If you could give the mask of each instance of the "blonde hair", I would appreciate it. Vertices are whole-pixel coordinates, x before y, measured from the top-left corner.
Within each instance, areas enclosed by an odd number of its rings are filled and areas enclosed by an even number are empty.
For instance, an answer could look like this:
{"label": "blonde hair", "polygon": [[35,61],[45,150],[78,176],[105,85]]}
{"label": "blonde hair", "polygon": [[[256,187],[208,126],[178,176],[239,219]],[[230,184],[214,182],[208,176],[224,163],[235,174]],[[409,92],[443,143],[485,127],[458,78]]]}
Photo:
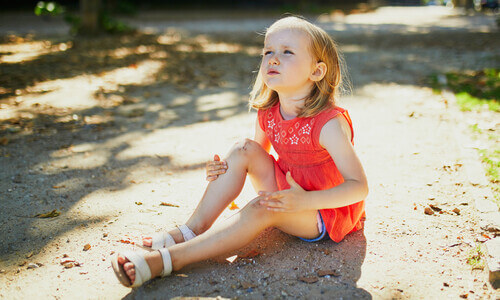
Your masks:
{"label": "blonde hair", "polygon": [[[272,24],[266,31],[266,35],[274,30],[284,28],[297,29],[307,34],[310,38],[310,43],[309,48],[310,52],[317,61],[325,63],[327,67],[326,75],[320,80],[316,81],[310,93],[305,99],[304,106],[298,113],[298,117],[310,117],[315,115],[327,108],[335,105],[336,97],[339,93],[342,80],[344,64],[341,56],[334,41],[324,30],[302,18],[290,16],[281,19]],[[272,90],[264,83],[259,68],[259,71],[252,89],[249,102],[250,107],[260,110],[267,110],[279,102],[278,94]]]}

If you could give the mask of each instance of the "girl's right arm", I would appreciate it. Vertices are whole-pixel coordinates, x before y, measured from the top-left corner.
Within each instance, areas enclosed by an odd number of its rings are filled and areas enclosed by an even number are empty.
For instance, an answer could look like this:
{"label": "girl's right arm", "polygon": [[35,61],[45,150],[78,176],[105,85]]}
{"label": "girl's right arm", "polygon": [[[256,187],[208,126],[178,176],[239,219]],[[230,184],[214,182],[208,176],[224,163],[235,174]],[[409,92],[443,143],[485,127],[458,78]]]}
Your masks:
{"label": "girl's right arm", "polygon": [[[227,165],[225,161],[222,161],[217,153],[212,161],[207,162],[206,167],[206,175],[207,173],[206,180],[209,181],[213,181],[217,179],[219,175],[224,174],[227,169]],[[265,133],[261,128],[257,120],[255,123],[255,133],[254,140],[259,143],[268,153],[271,145]]]}
{"label": "girl's right arm", "polygon": [[264,150],[269,153],[271,144],[265,133],[260,126],[258,120],[255,123],[255,135],[254,140],[261,145]]}

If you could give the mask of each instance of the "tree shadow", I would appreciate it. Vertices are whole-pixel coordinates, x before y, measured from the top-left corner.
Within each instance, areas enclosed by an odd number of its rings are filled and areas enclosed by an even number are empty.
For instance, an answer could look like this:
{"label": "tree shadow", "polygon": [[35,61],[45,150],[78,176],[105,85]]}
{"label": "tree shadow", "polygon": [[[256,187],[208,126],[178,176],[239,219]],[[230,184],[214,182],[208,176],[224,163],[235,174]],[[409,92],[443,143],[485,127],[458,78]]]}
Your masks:
{"label": "tree shadow", "polygon": [[[215,297],[219,296],[227,298],[279,298],[283,297],[324,299],[341,298],[371,299],[372,297],[368,292],[356,284],[361,275],[361,268],[366,255],[366,239],[362,230],[348,235],[341,243],[336,243],[328,239],[315,243],[306,243],[295,237],[283,233],[276,229],[268,229],[248,245],[240,250],[206,261],[194,264],[168,277],[153,280],[146,284],[131,291],[124,299],[139,299],[169,297]],[[318,277],[319,270],[326,270],[335,271],[338,276]],[[308,283],[301,281],[301,277],[316,278],[316,282]],[[239,255],[234,261],[230,262],[225,259],[234,255]]]}
{"label": "tree shadow", "polygon": [[[16,109],[20,116],[0,121],[0,161],[3,167],[1,187],[5,197],[0,218],[5,239],[0,248],[0,256],[11,264],[19,263],[24,255],[19,254],[37,251],[59,236],[80,226],[89,226],[107,221],[114,216],[103,214],[98,217],[81,219],[71,209],[87,196],[98,191],[118,191],[128,189],[132,184],[126,179],[133,169],[147,166],[171,172],[180,173],[204,168],[205,162],[179,163],[169,155],[146,156],[142,155],[129,159],[117,158],[119,154],[131,149],[130,141],[120,141],[126,136],[145,136],[153,134],[159,130],[179,128],[202,122],[217,121],[249,112],[245,100],[247,91],[239,82],[248,64],[236,64],[222,75],[221,59],[231,62],[241,58],[252,61],[257,58],[239,50],[238,45],[233,53],[206,52],[195,38],[181,45],[190,46],[191,52],[173,50],[174,45],[167,45],[154,53],[168,50],[175,58],[158,71],[153,82],[134,84],[121,84],[115,91],[97,90],[92,96],[100,101],[98,106],[82,109],[58,109],[50,106],[36,105]],[[37,80],[63,80],[82,73],[96,73],[109,71],[119,66],[139,63],[148,55],[132,53],[126,60],[111,59],[109,64],[80,65],[70,72],[63,66],[56,64],[54,72],[42,72],[47,65],[71,56],[71,50],[45,55],[27,63],[27,68],[39,69],[32,74],[25,69],[20,70],[27,78],[19,82],[13,82],[12,89],[24,89]],[[160,36],[141,35],[129,43],[148,48],[148,43],[155,44]],[[37,214],[54,210],[61,211],[61,216],[51,219],[33,218]],[[1,64],[1,74],[9,75],[17,64],[7,65]],[[100,51],[124,46],[106,42]],[[219,96],[227,100],[224,105],[215,105]],[[94,48],[102,43],[87,41]],[[204,38],[203,43],[207,44],[216,43]],[[83,162],[73,165],[75,159]],[[144,96],[145,89],[151,96]],[[216,98],[207,102],[206,97]],[[97,57],[90,52],[91,59]],[[224,80],[229,86],[222,86]],[[50,94],[46,91],[39,94]]]}

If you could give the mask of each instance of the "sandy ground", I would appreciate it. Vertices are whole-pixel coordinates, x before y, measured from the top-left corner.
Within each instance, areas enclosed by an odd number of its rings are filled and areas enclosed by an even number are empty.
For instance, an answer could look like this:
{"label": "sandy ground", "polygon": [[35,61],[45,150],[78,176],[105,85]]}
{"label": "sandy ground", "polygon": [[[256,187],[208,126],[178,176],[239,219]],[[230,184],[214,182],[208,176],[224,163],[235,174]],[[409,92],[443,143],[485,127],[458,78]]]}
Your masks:
{"label": "sandy ground", "polygon": [[[459,112],[451,96],[434,94],[425,81],[431,73],[499,66],[500,44],[492,15],[465,16],[458,11],[427,7],[421,8],[384,8],[368,14],[347,16],[335,15],[314,18],[337,39],[343,51],[352,82],[352,92],[339,103],[348,109],[354,122],[356,148],[369,178],[370,194],[366,202],[367,217],[364,230],[347,236],[340,244],[330,241],[308,244],[271,228],[244,249],[195,265],[166,278],[154,280],[140,288],[132,290],[119,285],[110,267],[111,254],[134,247],[142,235],[181,225],[193,211],[205,187],[203,164],[215,153],[225,154],[235,141],[252,135],[256,112],[248,112],[246,101],[262,38],[256,35],[273,21],[269,16],[237,18],[189,15],[179,20],[164,21],[159,13],[144,13],[129,21],[149,34],[135,38],[106,38],[69,44],[60,22],[42,23],[29,17],[1,18],[0,32],[24,34],[37,28],[33,40],[17,42],[28,50],[20,50],[6,43],[0,45],[4,73],[1,99],[0,200],[0,298],[135,299],[187,296],[238,298],[313,298],[382,299],[445,298],[498,299],[500,294],[489,285],[486,270],[472,268],[466,261],[484,233],[474,206],[477,199],[492,198],[483,174],[468,171],[479,163],[474,151],[465,148],[470,141],[466,120],[476,117]],[[256,194],[249,185],[235,202],[241,207]],[[84,52],[99,65],[80,65],[82,54],[74,59],[72,50]],[[56,209],[62,214],[53,218],[37,218],[33,216]],[[50,36],[51,46],[37,44],[37,34]],[[444,213],[423,214],[429,203],[439,207]],[[66,256],[80,264],[66,269],[60,262]],[[338,276],[317,277],[319,270],[334,270]],[[318,279],[313,284],[299,280],[303,276]],[[45,60],[60,54],[58,65]],[[111,58],[102,56],[103,51],[113,52]],[[220,218],[234,214],[228,208]],[[30,74],[42,70],[45,77]],[[225,258],[240,255],[231,263]],[[162,206],[163,201],[179,207]],[[16,77],[27,81],[23,86]],[[16,60],[28,60],[17,65]]]}

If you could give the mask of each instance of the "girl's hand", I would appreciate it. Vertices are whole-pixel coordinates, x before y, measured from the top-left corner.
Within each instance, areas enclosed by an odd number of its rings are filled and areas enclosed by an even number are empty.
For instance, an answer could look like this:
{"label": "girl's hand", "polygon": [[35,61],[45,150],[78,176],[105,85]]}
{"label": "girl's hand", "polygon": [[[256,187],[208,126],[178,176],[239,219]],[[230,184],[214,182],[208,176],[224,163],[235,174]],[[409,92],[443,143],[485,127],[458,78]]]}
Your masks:
{"label": "girl's hand", "polygon": [[206,173],[207,175],[206,180],[209,181],[213,181],[217,179],[219,175],[223,174],[226,172],[227,168],[227,164],[225,161],[221,161],[219,156],[217,155],[218,154],[214,155],[214,160],[206,163]]}
{"label": "girl's hand", "polygon": [[298,184],[293,179],[290,172],[287,172],[286,177],[287,182],[290,184],[290,189],[275,192],[271,193],[262,191],[258,194],[264,198],[260,200],[260,204],[266,206],[268,210],[279,212],[296,212],[306,210],[308,209],[306,200],[304,201],[307,192]]}

